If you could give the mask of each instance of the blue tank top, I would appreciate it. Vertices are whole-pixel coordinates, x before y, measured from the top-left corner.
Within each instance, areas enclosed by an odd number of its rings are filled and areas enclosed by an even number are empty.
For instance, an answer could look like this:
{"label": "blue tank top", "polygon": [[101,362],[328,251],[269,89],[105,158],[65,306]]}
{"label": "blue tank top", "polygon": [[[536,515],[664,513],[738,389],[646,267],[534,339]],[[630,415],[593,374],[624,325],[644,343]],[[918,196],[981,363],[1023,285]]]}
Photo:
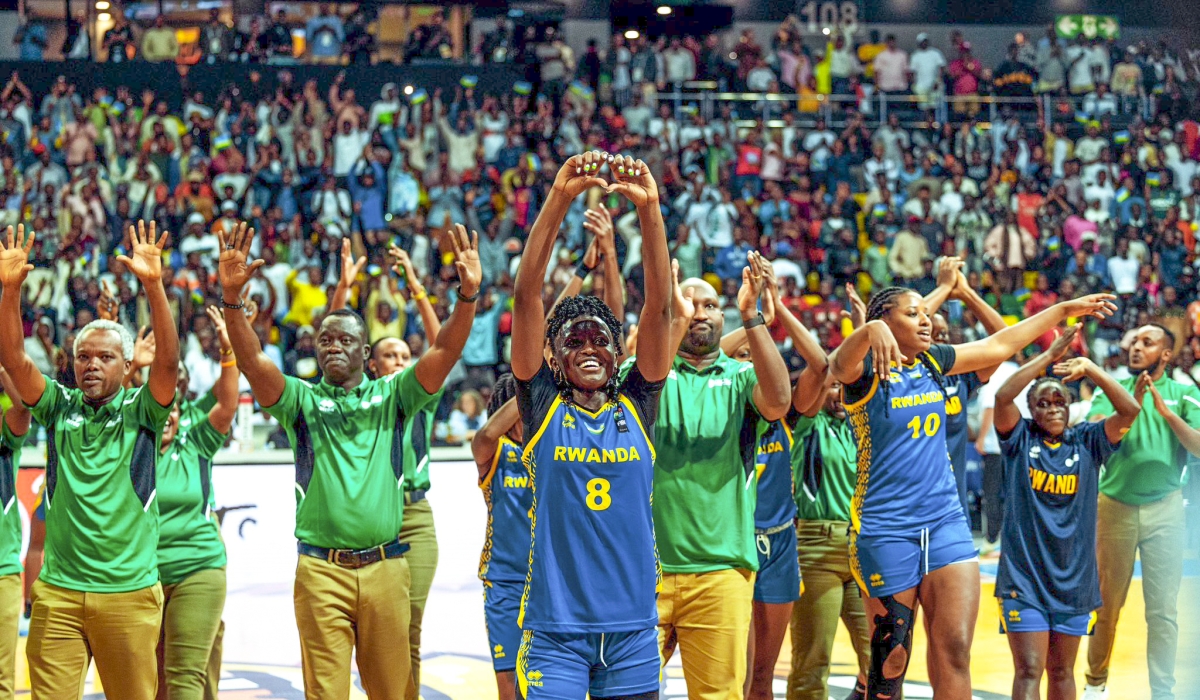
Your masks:
{"label": "blue tank top", "polygon": [[1001,553],[995,590],[997,597],[1018,598],[1044,606],[1049,613],[1076,615],[1089,613],[1101,606],[1095,545],[1100,466],[1118,447],[1109,442],[1103,422],[1087,423],[1066,430],[1057,443],[1046,438],[1031,421],[1022,418],[1009,436],[1001,436],[1001,449],[1004,461],[1004,515]]}
{"label": "blue tank top", "polygon": [[501,437],[489,472],[480,482],[488,508],[488,520],[484,545],[479,566],[479,578],[485,581],[508,582],[522,582],[526,580],[528,572],[533,494],[528,471],[522,459],[521,447],[506,437]]}
{"label": "blue tank top", "polygon": [[926,362],[916,361],[912,365],[892,368],[889,377],[882,381],[874,374],[870,352],[866,358],[862,378],[844,388],[845,408],[857,442],[858,458],[856,482],[850,512],[852,526],[861,535],[914,533],[952,516],[964,517],[952,474],[946,436],[946,395],[931,371],[943,374],[951,370],[955,360],[954,348],[948,345],[934,345],[924,355]]}
{"label": "blue tank top", "polygon": [[791,459],[793,440],[792,432],[785,421],[776,421],[769,424],[768,430],[760,440],[756,458],[756,466],[758,479],[755,515],[755,528],[762,530],[773,528],[793,521],[796,516]]}
{"label": "blue tank top", "polygon": [[658,619],[656,603],[661,576],[653,528],[652,495],[654,456],[651,431],[662,383],[648,383],[634,367],[622,384],[618,402],[610,402],[595,414],[562,399],[549,368],[545,367],[529,382],[518,382],[518,402],[529,437],[523,453],[533,491],[533,521],[528,573],[518,620],[522,629],[568,633],[600,633],[641,630],[656,626]]}
{"label": "blue tank top", "polygon": [[969,401],[983,384],[974,372],[945,378],[946,390],[946,436],[948,449],[960,502],[965,512],[968,508],[966,486],[967,448],[970,440],[969,433],[967,406]]}

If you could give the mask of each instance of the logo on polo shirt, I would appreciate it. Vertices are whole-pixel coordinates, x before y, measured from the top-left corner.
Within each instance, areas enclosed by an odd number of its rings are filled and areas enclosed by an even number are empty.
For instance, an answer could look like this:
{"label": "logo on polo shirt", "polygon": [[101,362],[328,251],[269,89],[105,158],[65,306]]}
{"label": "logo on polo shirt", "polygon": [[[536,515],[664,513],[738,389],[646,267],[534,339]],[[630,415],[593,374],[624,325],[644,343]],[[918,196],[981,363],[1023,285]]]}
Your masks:
{"label": "logo on polo shirt", "polygon": [[381,405],[383,401],[383,397],[380,395],[374,395],[370,400],[361,402],[361,408],[364,410],[370,409],[372,405]]}
{"label": "logo on polo shirt", "polygon": [[334,411],[336,407],[335,402],[329,399],[322,399],[318,404],[318,410],[324,413],[330,413]]}
{"label": "logo on polo shirt", "polygon": [[708,388],[723,387],[723,386],[730,387],[733,385],[732,379],[726,378],[719,378],[715,379],[710,379],[708,383]]}
{"label": "logo on polo shirt", "polygon": [[82,425],[83,421],[81,414],[73,414],[66,418],[65,422],[68,427],[74,428],[78,428]]}
{"label": "logo on polo shirt", "polygon": [[670,380],[677,380],[678,378],[678,374],[677,376],[676,370],[672,369],[673,370],[669,370],[667,377]]}

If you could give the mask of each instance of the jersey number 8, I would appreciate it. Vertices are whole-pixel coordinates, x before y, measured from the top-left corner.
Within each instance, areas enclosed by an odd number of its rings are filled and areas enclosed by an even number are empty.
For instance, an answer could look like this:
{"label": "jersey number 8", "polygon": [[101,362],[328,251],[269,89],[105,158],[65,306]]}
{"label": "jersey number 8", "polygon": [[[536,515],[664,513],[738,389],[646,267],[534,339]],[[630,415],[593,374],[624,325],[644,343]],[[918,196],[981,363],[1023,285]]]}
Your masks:
{"label": "jersey number 8", "polygon": [[[936,434],[940,426],[941,419],[939,414],[935,413],[931,413],[926,416],[924,420],[924,434],[931,437]],[[916,416],[905,426],[912,431],[912,439],[919,439],[922,428],[922,420],[920,416]]]}
{"label": "jersey number 8", "polygon": [[587,495],[585,499],[588,508],[594,511],[601,511],[606,510],[610,507],[612,499],[609,493],[610,489],[610,481],[600,478],[596,478],[590,480],[587,484]]}

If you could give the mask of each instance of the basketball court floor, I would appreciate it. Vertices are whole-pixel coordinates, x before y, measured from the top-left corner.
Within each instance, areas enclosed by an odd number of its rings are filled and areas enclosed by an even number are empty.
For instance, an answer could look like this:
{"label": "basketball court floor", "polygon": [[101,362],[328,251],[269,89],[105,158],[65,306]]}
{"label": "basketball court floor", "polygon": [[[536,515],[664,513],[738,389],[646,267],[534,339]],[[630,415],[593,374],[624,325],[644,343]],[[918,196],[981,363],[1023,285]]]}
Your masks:
{"label": "basketball court floor", "polygon": [[[222,528],[229,553],[229,594],[224,618],[227,626],[221,700],[258,700],[270,698],[303,698],[299,645],[292,606],[292,578],[296,555],[292,534],[294,506],[291,465],[218,466],[214,472],[214,484],[220,506],[251,506],[228,513]],[[421,695],[427,700],[490,700],[497,697],[482,613],[482,590],[476,574],[486,515],[473,463],[434,463],[433,488],[429,496],[436,516],[441,559],[425,616]],[[995,560],[984,563],[984,584],[972,660],[972,675],[976,699],[991,700],[1009,697],[1012,663],[1005,638],[998,633],[998,614],[992,594]],[[1110,681],[1111,700],[1148,700],[1141,579],[1135,579],[1122,615]],[[1180,603],[1177,699],[1200,697],[1200,617],[1195,603],[1200,600],[1200,563],[1194,551],[1189,552]],[[834,650],[830,694],[834,700],[842,700],[853,685],[855,666],[848,638],[841,630]],[[904,698],[932,698],[926,667],[924,631],[919,626]],[[664,698],[686,698],[686,690],[677,654],[668,667]],[[776,669],[775,697],[784,698],[790,652],[786,642]],[[23,638],[18,658],[18,697],[29,693]],[[102,698],[102,690],[92,674],[87,698]],[[1083,647],[1077,673],[1082,689]],[[366,698],[359,688],[353,697]]]}

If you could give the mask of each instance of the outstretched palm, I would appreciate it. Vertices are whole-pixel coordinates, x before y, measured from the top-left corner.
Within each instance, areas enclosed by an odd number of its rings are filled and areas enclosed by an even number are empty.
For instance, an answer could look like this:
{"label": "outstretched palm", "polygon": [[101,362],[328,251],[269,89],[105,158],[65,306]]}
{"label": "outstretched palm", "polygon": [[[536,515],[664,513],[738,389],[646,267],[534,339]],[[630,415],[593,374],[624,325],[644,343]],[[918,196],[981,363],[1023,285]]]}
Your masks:
{"label": "outstretched palm", "polygon": [[28,257],[32,247],[34,235],[31,231],[26,238],[24,224],[17,225],[15,237],[13,226],[8,226],[4,240],[0,240],[0,285],[7,287],[19,287],[24,281],[26,276],[34,267],[28,263]]}
{"label": "outstretched palm", "polygon": [[159,237],[156,223],[152,220],[147,228],[145,220],[140,220],[135,228],[132,224],[129,228],[130,256],[121,255],[116,258],[144,283],[157,281],[161,278],[162,266],[162,254],[170,235],[165,231]]}
{"label": "outstretched palm", "polygon": [[474,296],[479,290],[482,280],[482,267],[478,249],[478,235],[475,231],[469,237],[466,227],[460,224],[456,224],[453,230],[448,233],[455,256],[455,264],[459,277],[459,286],[462,294],[469,297]]}
{"label": "outstretched palm", "polygon": [[672,261],[673,282],[672,287],[672,318],[676,320],[685,320],[690,324],[695,315],[696,310],[694,300],[694,288],[682,290],[679,278],[680,273],[677,259]]}
{"label": "outstretched palm", "polygon": [[248,228],[245,222],[239,222],[232,234],[218,233],[218,238],[222,249],[218,261],[218,271],[221,284],[227,298],[239,298],[243,288],[258,267],[265,263],[261,260],[249,261],[249,252],[255,233],[253,228]]}

